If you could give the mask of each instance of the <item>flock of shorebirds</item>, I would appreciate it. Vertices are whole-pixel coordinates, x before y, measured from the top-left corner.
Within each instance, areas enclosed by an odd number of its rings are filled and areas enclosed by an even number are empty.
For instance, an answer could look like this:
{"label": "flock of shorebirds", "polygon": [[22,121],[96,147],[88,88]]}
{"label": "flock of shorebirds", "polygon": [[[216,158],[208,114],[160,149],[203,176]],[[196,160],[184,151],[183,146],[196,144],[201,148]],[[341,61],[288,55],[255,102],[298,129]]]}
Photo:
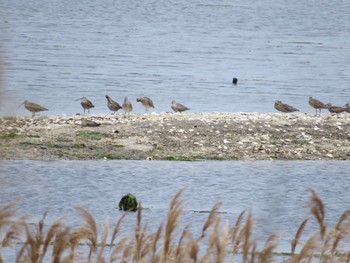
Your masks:
{"label": "flock of shorebirds", "polygon": [[[113,100],[110,96],[106,95],[107,103],[107,107],[114,113],[121,109],[123,110],[125,114],[129,114],[132,112],[133,108],[132,104],[128,98],[129,97],[125,97],[124,101],[121,105],[117,102]],[[24,104],[25,108],[32,113],[32,117],[34,117],[36,112],[47,111],[48,109],[40,105],[26,100],[20,106]],[[144,107],[147,113],[150,108],[154,108],[154,104],[152,100],[148,97],[143,97],[141,98],[137,98],[136,101],[141,103]],[[85,97],[83,97],[76,100],[80,100],[80,103],[83,108],[84,112],[87,110],[89,115],[89,110],[95,107],[93,103]],[[172,108],[174,112],[182,112],[190,109],[182,104],[177,102],[174,99],[171,104],[171,108]]]}
{"label": "flock of shorebirds", "polygon": [[[346,112],[350,113],[350,107],[349,103],[343,106],[334,106],[330,103],[325,104],[319,100],[312,98],[314,97],[309,97],[308,104],[315,109],[315,116],[317,116],[317,112],[319,112],[319,116],[321,113],[321,109],[328,109],[329,112],[333,114],[337,114],[339,113]],[[279,111],[287,113],[291,112],[300,111],[294,107],[282,102],[278,100],[276,102],[275,100],[274,108]]]}
{"label": "flock of shorebirds", "polygon": [[[319,100],[309,97],[308,104],[316,110],[315,115],[321,114],[321,109],[326,109],[333,114],[337,114],[339,113],[346,112],[350,113],[350,107],[349,103],[343,106],[334,106],[329,103],[325,104]],[[105,95],[107,102],[107,107],[114,113],[121,109],[123,110],[125,114],[129,114],[132,112],[133,108],[132,104],[126,96],[122,105],[112,99],[109,95]],[[47,111],[48,109],[37,104],[26,100],[20,106],[24,104],[25,108],[32,113],[32,116],[35,116],[35,113],[42,111]],[[298,109],[285,103],[280,102],[282,101],[276,100],[274,106],[275,109],[281,112],[288,113],[292,112],[299,111]],[[137,98],[136,101],[141,103],[144,107],[147,113],[150,108],[154,108],[154,104],[152,100],[148,97],[143,97],[141,98]],[[94,108],[94,104],[89,100],[85,97],[83,97],[78,99],[84,111],[84,115],[86,110],[89,112],[90,108]],[[182,104],[176,102],[174,99],[170,105],[174,112],[182,112],[190,109]]]}
{"label": "flock of shorebirds", "polygon": [[[329,103],[325,104],[319,100],[309,97],[308,104],[316,110],[315,115],[316,117],[318,112],[320,116],[322,109],[328,109],[329,113],[336,114],[346,112],[350,113],[350,104],[348,103],[343,106],[334,106]],[[112,99],[109,95],[105,95],[107,102],[107,107],[114,113],[123,108],[124,114],[129,114],[132,112],[133,108],[132,104],[126,96],[122,105]],[[48,109],[37,104],[26,100],[20,106],[24,104],[24,106],[28,111],[32,112],[32,117],[34,117],[36,112],[47,111]],[[275,109],[281,112],[288,113],[292,112],[299,111],[298,109],[285,103],[283,103],[279,100],[276,100],[274,106]],[[147,113],[150,108],[154,108],[154,104],[152,100],[148,97],[143,97],[141,98],[137,98],[136,101],[141,103],[144,107]],[[89,100],[85,97],[83,97],[78,99],[84,111],[84,115],[86,110],[87,110],[89,114],[89,109],[94,108],[94,104]],[[170,105],[174,112],[182,112],[190,109],[182,104],[176,102],[174,99]],[[238,79],[233,77],[232,84],[237,85]]]}

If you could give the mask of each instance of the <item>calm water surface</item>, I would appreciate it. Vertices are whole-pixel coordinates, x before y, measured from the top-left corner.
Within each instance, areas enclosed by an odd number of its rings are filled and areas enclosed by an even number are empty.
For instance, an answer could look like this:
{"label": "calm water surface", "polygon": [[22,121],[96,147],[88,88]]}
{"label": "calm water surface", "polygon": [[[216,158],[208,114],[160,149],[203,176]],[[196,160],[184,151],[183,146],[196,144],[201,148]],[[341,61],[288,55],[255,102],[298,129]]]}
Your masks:
{"label": "calm water surface", "polygon": [[[306,102],[310,95],[341,106],[349,101],[350,63],[350,7],[347,0],[294,1],[252,0],[243,1],[233,0],[216,1],[206,0],[162,0],[158,1],[84,0],[79,1],[61,0],[46,1],[36,0],[18,0],[6,1],[0,0],[0,58],[2,62],[2,83],[0,115],[28,114],[25,109],[16,107],[27,98],[49,108],[48,114],[74,114],[82,111],[80,104],[73,100],[86,95],[96,105],[92,113],[108,113],[104,95],[108,93],[120,103],[125,96],[134,101],[134,112],[145,112],[136,101],[136,97],[146,95],[153,99],[157,112],[170,111],[170,101],[174,98],[191,108],[192,112],[228,111],[267,112],[274,111],[273,102],[277,99],[290,103],[304,112],[313,112]],[[240,80],[236,87],[231,84],[232,76]]]}
{"label": "calm water surface", "polygon": [[[144,223],[148,223],[150,231],[154,231],[165,220],[169,201],[179,189],[186,188],[183,197],[185,201],[182,219],[183,225],[190,224],[193,232],[198,236],[208,214],[199,211],[209,211],[216,202],[223,202],[220,209],[222,218],[233,225],[241,211],[251,208],[256,220],[255,232],[257,239],[262,243],[273,232],[280,234],[280,250],[289,251],[289,244],[299,225],[309,214],[306,205],[310,196],[308,188],[314,188],[326,204],[326,219],[329,225],[335,224],[342,212],[349,208],[350,200],[349,190],[350,184],[350,168],[348,162],[336,161],[221,161],[180,162],[156,161],[0,161],[0,180],[1,184],[0,199],[2,203],[16,200],[21,213],[30,214],[32,222],[38,222],[45,210],[49,209],[47,225],[63,215],[68,215],[67,224],[76,225],[79,221],[74,206],[86,207],[101,225],[108,216],[113,224],[123,214],[116,208],[120,198],[128,192],[134,193],[145,208],[143,215]],[[133,231],[135,223],[135,214],[131,214],[123,224],[124,232]],[[317,230],[317,223],[313,219],[305,231],[307,237]]]}

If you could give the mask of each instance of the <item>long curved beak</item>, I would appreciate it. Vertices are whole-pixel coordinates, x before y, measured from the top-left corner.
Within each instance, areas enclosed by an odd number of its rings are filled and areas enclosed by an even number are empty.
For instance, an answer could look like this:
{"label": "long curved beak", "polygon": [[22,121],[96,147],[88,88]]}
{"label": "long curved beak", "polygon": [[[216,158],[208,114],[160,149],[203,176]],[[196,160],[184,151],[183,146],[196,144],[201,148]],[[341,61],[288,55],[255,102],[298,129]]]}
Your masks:
{"label": "long curved beak", "polygon": [[26,102],[22,102],[18,107],[19,108]]}
{"label": "long curved beak", "polygon": [[77,101],[83,99],[83,97],[81,98],[79,98],[74,101]]}

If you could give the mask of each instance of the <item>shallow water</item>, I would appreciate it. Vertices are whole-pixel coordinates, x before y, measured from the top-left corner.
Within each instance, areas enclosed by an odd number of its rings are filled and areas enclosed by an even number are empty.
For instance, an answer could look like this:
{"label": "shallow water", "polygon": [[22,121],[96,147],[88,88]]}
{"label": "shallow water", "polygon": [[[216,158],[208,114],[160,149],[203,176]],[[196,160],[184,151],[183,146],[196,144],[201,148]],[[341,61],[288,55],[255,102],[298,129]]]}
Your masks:
{"label": "shallow water", "polygon": [[[342,212],[349,208],[350,198],[348,191],[350,185],[349,168],[348,162],[338,161],[206,161],[191,162],[160,161],[0,161],[0,180],[1,184],[0,199],[2,204],[15,200],[19,207],[19,213],[31,215],[30,222],[36,223],[40,220],[45,210],[49,209],[46,225],[64,215],[68,215],[66,222],[73,227],[80,222],[74,207],[79,206],[85,207],[95,216],[98,223],[102,224],[108,216],[112,225],[122,214],[117,208],[118,202],[123,195],[129,192],[134,193],[145,209],[143,213],[143,223],[148,225],[149,231],[154,231],[165,219],[170,200],[179,189],[186,188],[182,196],[185,200],[181,228],[189,223],[195,236],[199,235],[208,214],[199,212],[211,210],[212,206],[218,202],[223,202],[220,210],[224,223],[227,219],[232,227],[241,211],[251,209],[256,220],[254,233],[261,246],[270,234],[276,233],[280,234],[279,251],[290,252],[290,242],[300,224],[309,214],[306,204],[311,196],[307,188],[314,188],[326,204],[326,220],[330,226],[336,223]],[[121,226],[126,233],[133,231],[135,224],[135,214],[131,213]],[[319,228],[314,218],[306,228],[304,239],[309,237]]]}
{"label": "shallow water", "polygon": [[[0,115],[30,114],[23,108],[17,109],[18,105],[26,99],[50,108],[48,114],[74,114],[82,111],[80,104],[74,100],[86,95],[96,105],[91,113],[103,113],[108,112],[104,95],[109,94],[120,103],[126,95],[134,102],[134,112],[145,112],[136,101],[136,97],[146,95],[154,100],[156,112],[171,111],[170,103],[173,98],[189,107],[195,112],[227,111],[274,112],[273,103],[277,98],[291,104],[304,112],[313,112],[306,102],[310,95],[339,106],[349,102],[350,60],[350,21],[348,1],[340,0],[335,4],[331,1],[250,1],[227,0],[219,2],[207,0],[186,1],[182,0],[143,1],[96,0],[68,1],[54,0],[44,4],[38,0],[0,1],[0,56],[3,66]],[[239,79],[237,87],[231,84],[232,76]]]}

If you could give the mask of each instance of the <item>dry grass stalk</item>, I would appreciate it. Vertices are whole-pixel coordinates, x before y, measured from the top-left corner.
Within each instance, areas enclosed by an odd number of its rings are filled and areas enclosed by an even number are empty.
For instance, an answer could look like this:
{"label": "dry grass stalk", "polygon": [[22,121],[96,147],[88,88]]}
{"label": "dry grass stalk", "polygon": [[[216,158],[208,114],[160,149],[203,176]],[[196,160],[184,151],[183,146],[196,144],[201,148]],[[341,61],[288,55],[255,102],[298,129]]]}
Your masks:
{"label": "dry grass stalk", "polygon": [[[71,240],[71,232],[69,227],[64,227],[57,233],[56,234],[55,239],[53,245],[53,249],[52,253],[53,263],[61,263],[62,261],[69,262],[73,262],[75,254],[75,249],[77,244],[72,243]],[[61,260],[61,258],[63,254],[69,247],[71,251],[70,253],[65,260]]]}
{"label": "dry grass stalk", "polygon": [[183,249],[183,242],[185,238],[188,234],[188,230],[189,226],[186,226],[182,232],[182,233],[179,240],[176,250],[176,259],[180,258],[180,254]]}
{"label": "dry grass stalk", "polygon": [[310,211],[312,215],[314,215],[318,222],[320,227],[320,233],[322,238],[324,238],[325,230],[326,230],[325,219],[325,208],[324,204],[321,199],[317,194],[311,187],[309,190],[311,193],[312,194],[310,202]]}
{"label": "dry grass stalk", "polygon": [[128,213],[129,212],[127,212],[123,214],[119,219],[115,225],[112,236],[110,244],[110,246],[112,246],[115,239],[120,229],[121,222],[122,222]]}
{"label": "dry grass stalk", "polygon": [[34,228],[32,227],[28,224],[23,223],[23,225],[25,229],[26,240],[19,253],[17,259],[19,261],[25,260],[25,261],[34,263],[41,262],[40,258],[44,258],[46,251],[45,249],[42,254],[40,254],[40,250],[44,239],[44,221],[47,215],[47,211],[45,211],[42,218]]}
{"label": "dry grass stalk", "polygon": [[208,262],[213,262],[215,261],[214,258],[217,247],[216,248],[218,241],[219,235],[220,234],[216,231],[220,222],[220,218],[216,218],[215,222],[214,223],[214,227],[213,231],[209,234],[209,245],[207,249],[206,256],[205,254],[204,259],[208,260]]}
{"label": "dry grass stalk", "polygon": [[[56,263],[67,263],[82,262],[78,255],[79,251],[77,248],[82,240],[88,240],[89,253],[82,261],[99,263],[110,262],[130,262],[175,263],[216,262],[220,263],[227,260],[227,245],[232,245],[234,253],[241,252],[243,263],[254,262],[271,262],[275,259],[273,252],[277,245],[276,238],[274,234],[269,237],[261,251],[257,251],[257,242],[252,235],[253,223],[253,218],[251,210],[245,220],[245,210],[240,214],[234,226],[230,229],[227,225],[221,227],[221,219],[218,215],[219,203],[214,205],[207,219],[204,223],[199,238],[193,238],[188,225],[183,229],[179,241],[175,242],[173,232],[181,230],[178,224],[183,202],[180,198],[183,191],[179,191],[170,202],[165,230],[163,234],[163,225],[160,225],[155,233],[147,234],[147,225],[142,226],[142,210],[141,206],[136,214],[137,218],[134,234],[123,238],[112,247],[109,260],[105,258],[105,253],[109,230],[109,224],[106,218],[101,238],[101,242],[98,247],[98,230],[93,216],[86,210],[82,208],[76,208],[83,219],[83,225],[73,232],[69,227],[65,226],[62,218],[54,222],[48,230],[44,231],[44,222],[47,213],[45,212],[41,220],[34,227],[27,223],[23,219],[16,222],[10,220],[14,214],[8,205],[6,209],[0,208],[1,229],[6,229],[6,234],[0,245],[9,245],[24,234],[25,240],[16,256],[16,262],[21,263],[35,262],[40,263],[44,261],[50,245],[53,244],[51,262]],[[316,254],[320,255],[319,261],[324,263],[329,262],[350,262],[350,253],[336,256],[340,241],[350,236],[350,210],[346,210],[340,217],[334,228],[326,228],[324,221],[324,206],[321,200],[314,191],[310,189],[312,193],[310,211],[316,218],[321,230],[306,241],[299,255],[295,255],[295,250],[305,226],[309,219],[303,221],[291,243],[292,255],[287,262],[311,262]],[[124,213],[115,225],[110,244],[113,244],[119,232],[120,226],[127,213]],[[200,242],[208,236],[208,245],[200,251]],[[0,257],[0,263],[4,260]]]}
{"label": "dry grass stalk", "polygon": [[189,250],[189,254],[190,258],[193,262],[197,262],[198,258],[199,248],[199,243],[195,240],[191,240],[188,245],[190,249]]}
{"label": "dry grass stalk", "polygon": [[109,222],[108,217],[105,221],[104,225],[103,232],[101,240],[101,244],[99,249],[96,262],[99,263],[104,263],[105,261],[103,254],[105,248],[107,243],[107,239],[109,231]]}
{"label": "dry grass stalk", "polygon": [[227,254],[227,245],[229,237],[229,229],[227,225],[223,227],[221,231],[219,230],[220,219],[218,218],[215,223],[214,231],[217,233],[218,233],[216,241],[216,251],[217,257],[215,261],[215,262],[219,263],[224,262],[226,254]]}
{"label": "dry grass stalk", "polygon": [[271,234],[273,235],[270,235],[266,242],[262,250],[260,251],[259,256],[259,262],[262,263],[268,263],[273,262],[273,251],[277,246],[277,241],[276,243],[277,237],[277,235],[275,234]]}
{"label": "dry grass stalk", "polygon": [[[20,239],[22,232],[22,227],[23,223],[17,222],[12,222],[4,237],[0,244],[1,244],[0,248],[0,252],[1,251],[1,247],[6,247],[10,246],[15,243],[20,241]],[[2,259],[1,257],[1,253],[0,254],[0,263]]]}
{"label": "dry grass stalk", "polygon": [[[0,207],[0,235],[2,231],[6,232],[2,240],[0,238],[0,263],[3,262],[2,251],[2,247],[5,247],[10,246],[11,243],[16,241],[19,240],[21,232],[21,228],[19,224],[15,222],[15,223],[11,222],[12,217],[14,216],[16,211],[14,203],[10,203],[2,207]],[[3,229],[8,228],[7,231]]]}
{"label": "dry grass stalk", "polygon": [[157,246],[158,242],[160,239],[162,233],[163,225],[162,223],[158,228],[158,229],[154,236],[152,244],[152,253],[151,262],[156,262],[156,258]]}
{"label": "dry grass stalk", "polygon": [[250,211],[248,215],[247,221],[244,227],[244,234],[243,238],[244,238],[242,246],[243,250],[243,261],[244,263],[248,262],[248,257],[250,248],[252,244],[251,239],[252,230],[253,224],[252,212]]}
{"label": "dry grass stalk", "polygon": [[15,213],[16,211],[14,203],[10,203],[4,206],[5,207],[0,207],[0,230],[9,223],[11,218]]}
{"label": "dry grass stalk", "polygon": [[234,226],[230,231],[231,243],[233,246],[233,248],[232,253],[235,254],[238,252],[238,249],[241,238],[237,238],[239,237],[239,233],[242,233],[242,222],[244,218],[245,212],[245,210],[241,212]]}
{"label": "dry grass stalk", "polygon": [[216,203],[211,210],[207,219],[203,226],[202,230],[201,235],[197,240],[198,241],[204,238],[206,232],[209,227],[215,222],[217,215],[217,214],[222,203],[220,202],[218,203]]}
{"label": "dry grass stalk", "polygon": [[82,218],[83,219],[85,220],[85,224],[80,228],[80,239],[86,239],[90,241],[89,247],[90,245],[89,260],[90,260],[93,253],[95,253],[97,249],[98,237],[98,232],[96,223],[94,217],[85,209],[81,207],[76,207],[76,209]]}
{"label": "dry grass stalk", "polygon": [[146,243],[146,239],[145,234],[146,230],[142,230],[142,225],[141,227],[142,219],[142,207],[140,202],[138,209],[137,210],[137,221],[135,231],[135,239],[136,245],[134,255],[134,261],[138,262],[142,258],[142,254],[144,254],[143,249],[143,248]]}
{"label": "dry grass stalk", "polygon": [[179,200],[180,197],[184,190],[179,190],[175,195],[171,201],[170,204],[168,213],[167,218],[166,226],[164,236],[164,244],[162,257],[165,259],[167,258],[170,252],[170,246],[173,232],[176,228],[178,225],[178,220],[181,213],[182,209],[183,200]]}
{"label": "dry grass stalk", "polygon": [[306,224],[309,220],[309,218],[308,218],[304,220],[299,227],[296,233],[294,238],[291,243],[291,254],[294,254],[295,253],[295,249],[296,247],[299,242],[301,235],[306,225]]}
{"label": "dry grass stalk", "polygon": [[299,255],[296,255],[295,259],[296,260],[292,262],[304,262],[301,260],[305,259],[311,261],[312,258],[316,250],[317,251],[319,247],[320,234],[318,233],[317,233],[310,238],[309,238],[302,248],[302,249]]}
{"label": "dry grass stalk", "polygon": [[115,261],[121,260],[122,258],[123,257],[118,255],[127,247],[127,245],[129,241],[129,237],[123,237],[120,241],[115,244],[110,256],[110,261],[111,263]]}
{"label": "dry grass stalk", "polygon": [[47,232],[43,244],[43,250],[40,256],[40,258],[39,262],[43,262],[45,256],[47,252],[49,246],[52,241],[56,235],[62,231],[63,225],[63,218],[60,219],[54,222]]}

